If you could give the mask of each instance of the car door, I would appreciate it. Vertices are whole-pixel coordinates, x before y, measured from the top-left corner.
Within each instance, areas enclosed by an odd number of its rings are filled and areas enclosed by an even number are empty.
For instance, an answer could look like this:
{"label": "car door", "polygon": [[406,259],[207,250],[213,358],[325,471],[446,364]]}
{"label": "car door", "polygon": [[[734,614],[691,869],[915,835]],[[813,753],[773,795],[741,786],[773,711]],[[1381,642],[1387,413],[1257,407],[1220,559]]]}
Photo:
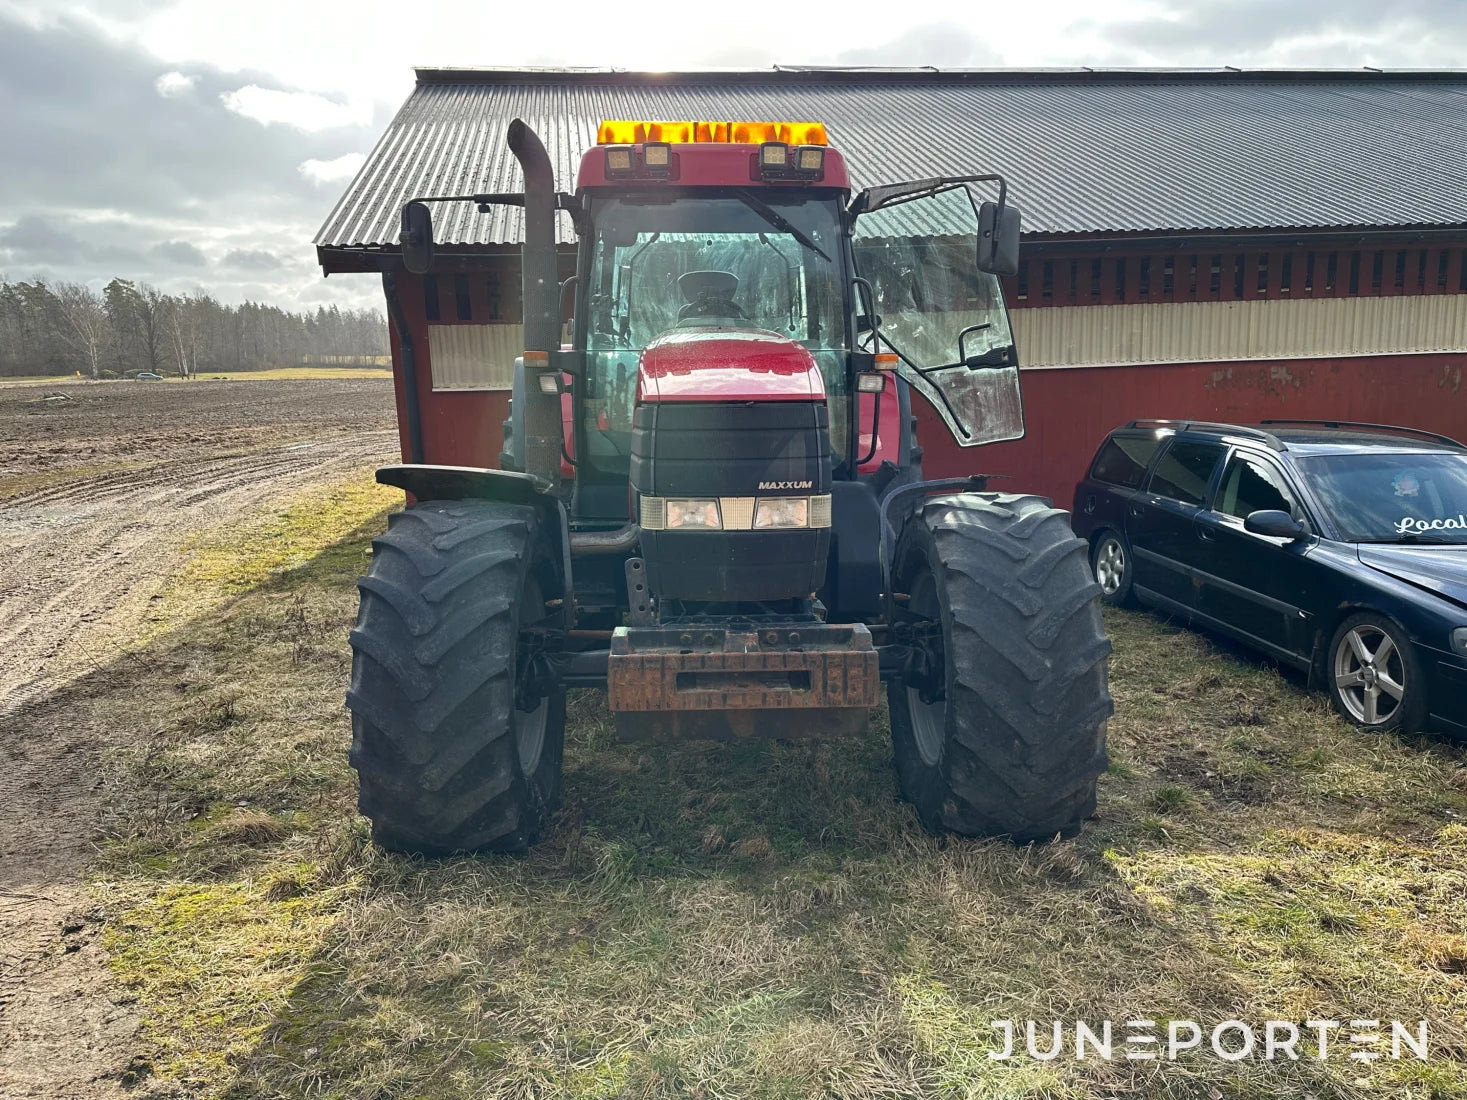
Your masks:
{"label": "car door", "polygon": [[1280,465],[1262,453],[1241,447],[1232,452],[1207,508],[1198,513],[1195,523],[1198,580],[1197,611],[1260,649],[1296,664],[1307,659],[1311,647],[1316,565],[1308,556],[1318,539],[1312,534],[1295,542],[1247,532],[1243,522],[1252,511],[1281,510],[1309,523],[1299,492]]}
{"label": "car door", "polygon": [[1167,436],[1155,430],[1112,432],[1097,453],[1086,478],[1077,485],[1072,520],[1076,534],[1087,538],[1097,530],[1102,528],[1124,533],[1126,512],[1130,503],[1141,491],[1151,461]]}
{"label": "car door", "polygon": [[1220,442],[1178,435],[1170,443],[1154,462],[1143,492],[1132,498],[1127,508],[1126,534],[1131,547],[1134,566],[1133,584],[1139,598],[1170,610],[1190,613],[1196,606],[1194,581],[1197,538],[1194,521],[1208,497],[1227,448]]}

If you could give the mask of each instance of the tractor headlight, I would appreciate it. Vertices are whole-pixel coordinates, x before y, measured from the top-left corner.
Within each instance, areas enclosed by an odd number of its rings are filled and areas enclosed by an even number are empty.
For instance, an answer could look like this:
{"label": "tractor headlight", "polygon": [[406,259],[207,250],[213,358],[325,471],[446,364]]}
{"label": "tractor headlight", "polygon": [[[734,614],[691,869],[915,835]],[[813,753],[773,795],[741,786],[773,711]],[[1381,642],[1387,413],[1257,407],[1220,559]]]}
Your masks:
{"label": "tractor headlight", "polygon": [[674,500],[670,499],[666,501],[665,515],[666,529],[721,529],[721,519],[717,500]]}
{"label": "tractor headlight", "polygon": [[1453,630],[1451,636],[1451,651],[1461,656],[1467,657],[1467,627],[1461,627]]}
{"label": "tractor headlight", "polygon": [[787,528],[801,528],[809,526],[809,497],[791,497],[789,498],[761,498],[757,501],[753,523],[754,529]]}

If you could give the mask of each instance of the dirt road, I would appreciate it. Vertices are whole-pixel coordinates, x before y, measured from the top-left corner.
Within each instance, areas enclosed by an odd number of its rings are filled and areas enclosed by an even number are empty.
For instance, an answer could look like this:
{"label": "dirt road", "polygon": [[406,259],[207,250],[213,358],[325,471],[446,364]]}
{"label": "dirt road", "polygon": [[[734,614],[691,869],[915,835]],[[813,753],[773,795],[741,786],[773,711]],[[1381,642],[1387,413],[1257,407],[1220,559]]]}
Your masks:
{"label": "dirt road", "polygon": [[61,686],[107,667],[109,676],[126,675],[126,661],[113,665],[122,646],[142,632],[150,600],[186,560],[186,545],[200,533],[238,522],[298,491],[396,457],[390,386],[373,381],[171,386],[68,387],[71,400],[45,402],[46,390],[17,387],[0,394],[0,1097],[94,1098],[118,1095],[136,1020],[107,984],[97,913],[88,912],[86,887],[78,880],[106,814],[99,767],[107,739],[121,736],[81,693],[58,702]]}

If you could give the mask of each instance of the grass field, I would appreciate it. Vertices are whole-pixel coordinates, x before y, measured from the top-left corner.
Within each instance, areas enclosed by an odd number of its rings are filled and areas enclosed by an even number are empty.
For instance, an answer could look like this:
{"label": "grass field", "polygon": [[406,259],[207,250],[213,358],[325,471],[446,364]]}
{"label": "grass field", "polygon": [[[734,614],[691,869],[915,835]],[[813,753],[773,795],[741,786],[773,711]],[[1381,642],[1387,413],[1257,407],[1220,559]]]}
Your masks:
{"label": "grass field", "polygon": [[[166,596],[160,615],[176,625],[152,641],[105,702],[110,720],[146,734],[105,768],[115,819],[97,873],[114,975],[143,1011],[142,1053],[130,1073],[225,1097],[1180,1097],[1453,1097],[1467,1095],[1467,914],[1467,754],[1443,740],[1369,737],[1348,727],[1291,678],[1148,614],[1109,614],[1117,711],[1098,815],[1078,841],[1032,847],[927,836],[896,796],[883,717],[862,737],[830,744],[620,745],[596,693],[573,697],[564,808],[550,837],[526,857],[416,862],[375,850],[355,813],[343,703],[356,592],[383,501],[366,491],[340,497],[327,526],[350,534],[322,549],[312,499],[201,555],[188,585]],[[1429,1020],[1431,1060],[1232,1062],[1196,1055],[1173,1062],[992,1060],[992,1019]],[[214,591],[225,610],[189,619],[189,601]]]}

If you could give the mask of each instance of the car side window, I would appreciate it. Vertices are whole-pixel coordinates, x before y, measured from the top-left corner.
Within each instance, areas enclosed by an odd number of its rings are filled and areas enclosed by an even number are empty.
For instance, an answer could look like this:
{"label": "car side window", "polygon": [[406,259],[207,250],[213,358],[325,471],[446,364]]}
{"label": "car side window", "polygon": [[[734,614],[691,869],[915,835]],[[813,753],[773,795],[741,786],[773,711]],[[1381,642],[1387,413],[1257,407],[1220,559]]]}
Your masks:
{"label": "car side window", "polygon": [[1091,477],[1096,480],[1128,489],[1139,489],[1144,479],[1147,467],[1162,441],[1154,435],[1140,436],[1112,436],[1105,444],[1097,456],[1091,471]]}
{"label": "car side window", "polygon": [[1214,505],[1214,511],[1243,519],[1255,510],[1279,510],[1294,516],[1299,514],[1298,506],[1278,473],[1264,463],[1241,453],[1235,453],[1225,471]]}
{"label": "car side window", "polygon": [[1176,439],[1159,460],[1147,486],[1149,492],[1190,505],[1201,505],[1205,499],[1213,475],[1225,451],[1221,444]]}

